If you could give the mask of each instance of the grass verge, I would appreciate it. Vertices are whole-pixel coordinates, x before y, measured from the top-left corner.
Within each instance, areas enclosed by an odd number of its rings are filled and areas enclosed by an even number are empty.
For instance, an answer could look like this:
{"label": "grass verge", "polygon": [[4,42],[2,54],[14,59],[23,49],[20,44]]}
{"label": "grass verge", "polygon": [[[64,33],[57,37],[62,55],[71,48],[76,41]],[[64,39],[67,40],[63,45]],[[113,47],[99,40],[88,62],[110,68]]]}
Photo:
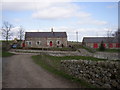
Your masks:
{"label": "grass verge", "polygon": [[95,49],[89,47],[83,46],[81,48],[85,49],[89,52],[91,53],[95,53],[96,52]]}
{"label": "grass verge", "polygon": [[[55,68],[56,65],[58,65],[58,62],[60,65],[60,59],[62,58],[58,57],[58,58],[53,56],[45,55],[35,55],[37,56],[32,56],[33,61],[37,64],[41,66],[43,68],[52,73],[63,77],[69,80],[80,83],[80,85],[81,85],[86,88],[96,88],[96,87],[80,79],[74,77],[68,74],[67,74],[64,72],[58,69],[56,68],[58,67]],[[54,62],[54,67],[52,64],[51,66],[50,63],[49,65],[50,61],[49,63],[45,60],[49,59],[51,62]],[[66,59],[68,58],[66,57],[62,57]],[[70,57],[69,58],[70,60]],[[54,61],[57,61],[55,62]]]}
{"label": "grass verge", "polygon": [[103,61],[104,60],[105,61],[107,59],[102,59],[88,56],[61,56],[63,57],[59,56],[53,56],[47,55],[45,56],[52,60],[75,60],[73,59],[77,60],[81,60],[79,59],[86,60],[99,61]]}
{"label": "grass verge", "polygon": [[[120,49],[104,49],[106,50],[101,52],[107,52],[116,53],[120,53]],[[101,50],[97,49],[95,50],[99,51]]]}
{"label": "grass verge", "polygon": [[1,54],[2,57],[8,57],[14,55],[14,54],[6,51],[2,51]]}
{"label": "grass verge", "polygon": [[55,51],[76,51],[76,49],[75,48],[65,47],[53,47],[49,48],[30,48],[28,49],[35,50],[42,50]]}

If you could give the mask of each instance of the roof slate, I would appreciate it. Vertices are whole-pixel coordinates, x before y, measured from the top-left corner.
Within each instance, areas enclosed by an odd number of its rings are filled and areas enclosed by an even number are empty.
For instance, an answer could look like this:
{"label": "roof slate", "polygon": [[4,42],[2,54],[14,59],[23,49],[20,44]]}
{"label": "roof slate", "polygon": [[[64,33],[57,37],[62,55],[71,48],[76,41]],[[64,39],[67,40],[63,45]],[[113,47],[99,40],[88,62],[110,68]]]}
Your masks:
{"label": "roof slate", "polygon": [[84,37],[83,40],[83,42],[90,43],[101,43],[103,41],[105,43],[111,42],[112,43],[118,43],[118,39],[114,37],[108,37],[110,38],[106,37]]}
{"label": "roof slate", "polygon": [[26,32],[25,34],[25,38],[29,38],[27,37],[34,38],[47,38],[45,37],[50,38],[58,38],[62,37],[63,38],[67,38],[67,36],[66,32]]}

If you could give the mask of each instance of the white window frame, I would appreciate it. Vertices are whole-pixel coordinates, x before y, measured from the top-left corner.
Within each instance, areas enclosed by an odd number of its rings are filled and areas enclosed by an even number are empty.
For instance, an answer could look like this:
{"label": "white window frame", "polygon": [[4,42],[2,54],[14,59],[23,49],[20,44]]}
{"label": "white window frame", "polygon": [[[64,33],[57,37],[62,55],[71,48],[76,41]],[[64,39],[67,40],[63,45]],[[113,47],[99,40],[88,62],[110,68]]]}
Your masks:
{"label": "white window frame", "polygon": [[[41,45],[41,41],[38,41],[37,40],[36,45]],[[39,44],[37,43],[39,42]]]}
{"label": "white window frame", "polygon": [[[57,45],[59,45],[62,43],[60,42],[62,41],[58,40],[56,42]],[[58,41],[59,41],[59,44],[58,43]]]}
{"label": "white window frame", "polygon": [[47,46],[50,46],[50,41],[52,41],[53,44],[53,40],[48,40],[47,41]]}
{"label": "white window frame", "polygon": [[[27,45],[31,46],[32,45],[32,41],[25,41],[27,42]],[[31,42],[31,44],[29,43]]]}

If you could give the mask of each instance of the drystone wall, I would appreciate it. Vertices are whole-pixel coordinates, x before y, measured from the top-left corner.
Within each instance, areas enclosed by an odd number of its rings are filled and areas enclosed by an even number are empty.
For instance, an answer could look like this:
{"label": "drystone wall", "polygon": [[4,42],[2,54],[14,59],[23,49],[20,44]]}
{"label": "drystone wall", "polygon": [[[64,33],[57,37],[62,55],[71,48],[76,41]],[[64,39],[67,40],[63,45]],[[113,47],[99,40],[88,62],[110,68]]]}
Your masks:
{"label": "drystone wall", "polygon": [[117,53],[104,52],[101,52],[91,53],[84,49],[80,49],[78,50],[80,54],[78,55],[85,56],[90,56],[103,59],[114,60],[120,60],[120,53],[115,52]]}
{"label": "drystone wall", "polygon": [[108,53],[104,52],[98,52],[94,54],[93,57],[106,59],[111,60],[120,60],[120,53],[110,53],[106,52]]}
{"label": "drystone wall", "polygon": [[63,69],[61,70],[65,70],[65,72],[73,76],[84,80],[100,88],[119,88],[120,90],[120,62],[104,61],[98,61],[82,60],[65,60],[63,61],[62,59],[61,64]]}

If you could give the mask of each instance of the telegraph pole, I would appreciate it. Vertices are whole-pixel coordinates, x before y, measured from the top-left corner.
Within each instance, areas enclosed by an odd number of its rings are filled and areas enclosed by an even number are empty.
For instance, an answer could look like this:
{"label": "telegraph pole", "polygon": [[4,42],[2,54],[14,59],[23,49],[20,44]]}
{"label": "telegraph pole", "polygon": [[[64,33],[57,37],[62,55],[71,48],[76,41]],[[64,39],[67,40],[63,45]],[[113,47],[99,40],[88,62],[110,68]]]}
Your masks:
{"label": "telegraph pole", "polygon": [[78,44],[78,31],[76,31],[76,40]]}

